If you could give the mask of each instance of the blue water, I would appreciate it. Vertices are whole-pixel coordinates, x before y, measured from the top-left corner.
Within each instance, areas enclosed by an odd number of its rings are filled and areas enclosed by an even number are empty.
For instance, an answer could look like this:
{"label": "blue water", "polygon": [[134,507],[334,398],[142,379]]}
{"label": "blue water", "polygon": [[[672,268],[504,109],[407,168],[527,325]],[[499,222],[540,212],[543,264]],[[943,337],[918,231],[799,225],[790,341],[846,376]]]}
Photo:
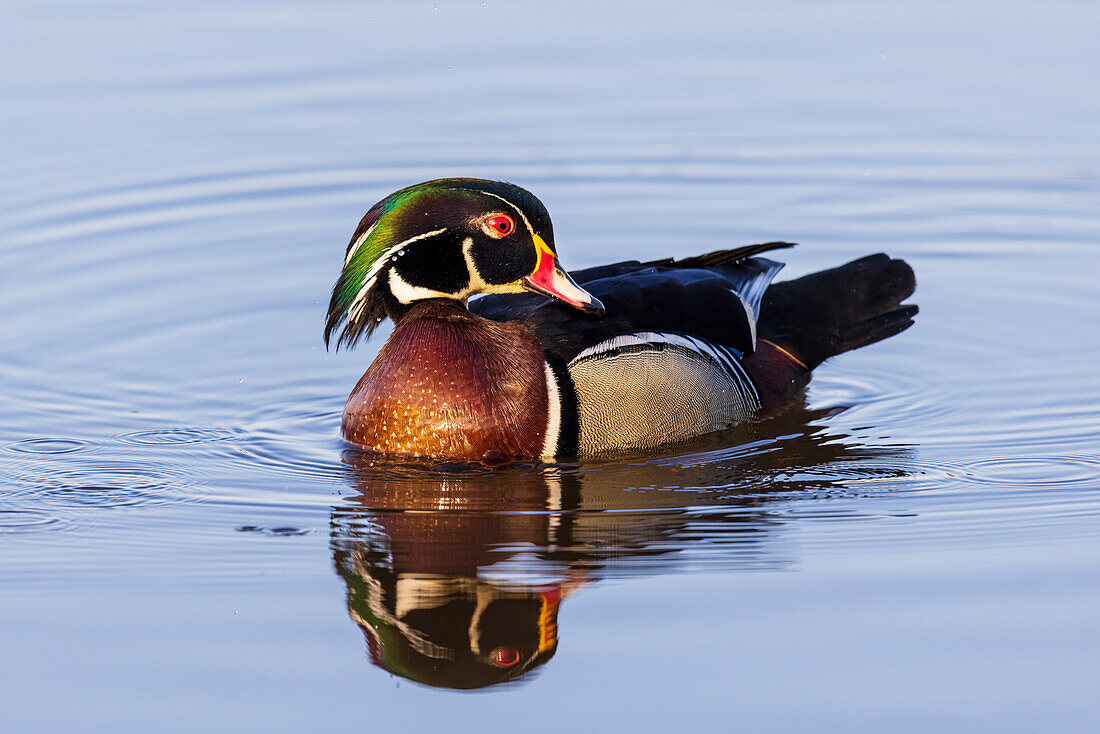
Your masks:
{"label": "blue water", "polygon": [[[0,731],[471,730],[1092,731],[1100,719],[1100,95],[1095,92],[1100,8],[1090,3],[784,3],[767,7],[692,0],[686,3],[374,3],[136,2],[7,4],[0,24]],[[325,305],[348,239],[364,210],[391,190],[435,176],[468,175],[511,180],[534,191],[550,209],[563,262],[569,269],[784,238],[801,246],[786,253],[782,279],[884,250],[916,268],[918,325],[894,339],[839,358],[817,371],[804,404],[727,442],[639,459],[461,472],[385,465],[349,449],[338,437],[339,410],[386,332],[356,350],[327,353],[321,341]],[[556,647],[512,680],[463,694],[429,682],[399,669],[402,644],[423,650],[472,626],[423,599],[458,600],[530,640],[540,604],[556,604]],[[434,638],[380,617],[418,597]],[[478,685],[468,670],[438,685]]]}

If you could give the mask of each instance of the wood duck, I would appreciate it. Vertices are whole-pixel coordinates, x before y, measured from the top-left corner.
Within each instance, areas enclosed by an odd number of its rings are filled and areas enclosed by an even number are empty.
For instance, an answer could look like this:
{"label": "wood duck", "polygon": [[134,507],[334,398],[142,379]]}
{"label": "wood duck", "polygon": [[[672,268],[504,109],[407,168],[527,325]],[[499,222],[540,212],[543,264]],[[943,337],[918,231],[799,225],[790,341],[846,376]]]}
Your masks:
{"label": "wood duck", "polygon": [[794,245],[773,241],[676,260],[629,261],[566,273],[559,264],[549,213],[535,195],[511,183],[465,178],[431,180],[397,191],[371,207],[352,236],[329,306],[324,341],[351,347],[389,316],[395,330],[350,394],[343,412],[342,433],[347,440],[376,453],[461,461],[540,458],[544,460],[650,450],[726,429],[781,408],[808,383],[812,370],[827,358],[898,334],[912,324],[918,306],[901,304],[915,289],[914,271],[904,262],[880,253],[791,281],[771,284],[782,265],[759,255]]}
{"label": "wood duck", "polygon": [[[557,576],[535,586],[516,579],[494,578],[483,569],[514,555],[515,551],[501,550],[501,544],[511,542],[513,547],[530,547],[534,543],[546,543],[549,515],[544,512],[516,512],[516,507],[502,501],[495,503],[509,512],[382,511],[352,503],[334,513],[332,545],[335,567],[347,586],[347,606],[350,617],[363,631],[372,662],[392,673],[426,685],[464,689],[479,688],[515,679],[547,663],[558,647],[558,616],[561,603],[584,579],[571,580],[557,568]],[[416,483],[436,498],[447,482],[428,475]],[[376,472],[371,489],[397,487],[402,483]],[[521,502],[523,508],[539,505]]]}

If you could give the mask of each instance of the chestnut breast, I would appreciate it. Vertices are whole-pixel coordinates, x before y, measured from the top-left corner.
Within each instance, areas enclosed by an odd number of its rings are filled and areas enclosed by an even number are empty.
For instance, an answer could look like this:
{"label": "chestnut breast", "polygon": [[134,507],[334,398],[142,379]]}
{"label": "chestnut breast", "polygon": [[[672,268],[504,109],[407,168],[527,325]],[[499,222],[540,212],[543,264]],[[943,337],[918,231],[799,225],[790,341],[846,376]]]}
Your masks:
{"label": "chestnut breast", "polygon": [[493,322],[470,313],[462,304],[430,301],[415,305],[400,321],[386,344],[351,393],[344,409],[342,429],[344,438],[371,450],[384,453],[467,460],[499,456],[530,458],[542,456],[550,411],[544,351],[529,331],[519,324]]}

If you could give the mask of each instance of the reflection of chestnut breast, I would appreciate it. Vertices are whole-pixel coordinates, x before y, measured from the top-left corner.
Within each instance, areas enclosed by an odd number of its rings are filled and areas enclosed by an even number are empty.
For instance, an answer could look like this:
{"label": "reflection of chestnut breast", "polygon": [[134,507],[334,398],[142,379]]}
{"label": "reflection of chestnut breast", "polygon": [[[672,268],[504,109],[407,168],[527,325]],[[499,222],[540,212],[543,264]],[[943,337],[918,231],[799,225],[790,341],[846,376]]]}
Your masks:
{"label": "reflection of chestnut breast", "polygon": [[477,576],[477,569],[503,560],[514,553],[516,546],[532,545],[541,546],[547,543],[548,519],[545,514],[511,515],[497,513],[437,512],[431,513],[382,513],[373,518],[379,529],[389,538],[389,547],[395,569],[408,573],[462,575]]}

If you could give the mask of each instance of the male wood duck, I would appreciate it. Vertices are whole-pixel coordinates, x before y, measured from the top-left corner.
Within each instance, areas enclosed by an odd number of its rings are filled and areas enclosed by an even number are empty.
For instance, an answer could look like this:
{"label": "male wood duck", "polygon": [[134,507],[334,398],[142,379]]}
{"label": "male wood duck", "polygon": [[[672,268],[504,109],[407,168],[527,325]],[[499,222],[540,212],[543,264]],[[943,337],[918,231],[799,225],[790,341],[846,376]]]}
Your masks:
{"label": "male wood duck", "polygon": [[[347,506],[334,508],[332,546],[336,570],[347,584],[347,606],[350,617],[363,630],[372,662],[394,674],[428,685],[464,689],[479,688],[515,679],[551,660],[558,646],[558,615],[561,602],[585,581],[583,571],[563,570],[562,565],[548,562],[544,582],[537,585],[492,577],[483,570],[520,552],[520,548],[546,545],[552,517],[545,512],[516,512],[525,509],[546,510],[546,500],[526,502],[544,482],[535,474],[518,477],[534,491],[523,492],[518,506],[508,500],[516,499],[508,489],[497,491],[493,508],[509,512],[457,512],[433,508],[427,512],[385,511],[368,505],[377,498],[386,506],[404,492],[406,481],[375,471],[369,482],[370,495],[352,499]],[[413,484],[425,499],[447,497],[447,479],[428,475]],[[398,501],[397,508],[412,509]]]}
{"label": "male wood duck", "polygon": [[463,461],[572,457],[650,450],[728,428],[780,408],[807,384],[812,370],[829,357],[894,336],[911,325],[918,306],[901,304],[915,289],[914,271],[904,262],[880,253],[788,282],[770,283],[783,265],[758,255],[794,245],[773,241],[676,260],[629,261],[567,273],[559,265],[549,213],[535,195],[511,183],[465,178],[432,180],[397,191],[371,207],[353,235],[329,305],[325,344],[342,325],[336,345],[352,346],[388,316],[395,330],[351,393],[343,411],[342,432],[346,440],[378,453]]}

